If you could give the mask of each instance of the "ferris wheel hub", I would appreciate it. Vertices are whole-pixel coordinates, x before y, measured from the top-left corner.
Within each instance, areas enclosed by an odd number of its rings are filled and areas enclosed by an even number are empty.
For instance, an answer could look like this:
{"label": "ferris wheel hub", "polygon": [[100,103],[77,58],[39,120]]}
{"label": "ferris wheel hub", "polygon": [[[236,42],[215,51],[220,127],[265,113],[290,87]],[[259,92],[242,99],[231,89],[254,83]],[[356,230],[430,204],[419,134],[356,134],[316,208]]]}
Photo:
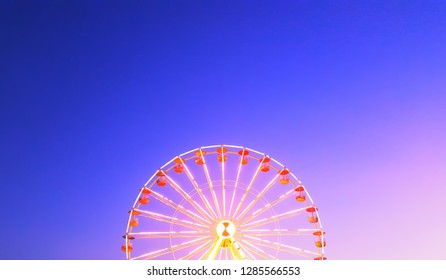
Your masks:
{"label": "ferris wheel hub", "polygon": [[222,239],[228,239],[233,237],[236,231],[236,227],[235,227],[234,223],[228,220],[222,220],[217,226],[216,231],[218,236]]}

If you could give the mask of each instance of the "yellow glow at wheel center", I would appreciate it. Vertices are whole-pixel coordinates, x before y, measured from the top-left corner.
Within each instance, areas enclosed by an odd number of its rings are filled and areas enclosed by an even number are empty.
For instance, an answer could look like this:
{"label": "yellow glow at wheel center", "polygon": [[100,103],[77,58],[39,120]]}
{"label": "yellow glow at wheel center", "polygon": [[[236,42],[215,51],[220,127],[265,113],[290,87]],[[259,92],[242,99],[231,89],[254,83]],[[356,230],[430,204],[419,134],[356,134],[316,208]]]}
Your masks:
{"label": "yellow glow at wheel center", "polygon": [[232,238],[234,235],[236,231],[236,229],[235,225],[231,221],[225,220],[223,221],[221,221],[217,226],[216,230],[217,234],[221,239]]}

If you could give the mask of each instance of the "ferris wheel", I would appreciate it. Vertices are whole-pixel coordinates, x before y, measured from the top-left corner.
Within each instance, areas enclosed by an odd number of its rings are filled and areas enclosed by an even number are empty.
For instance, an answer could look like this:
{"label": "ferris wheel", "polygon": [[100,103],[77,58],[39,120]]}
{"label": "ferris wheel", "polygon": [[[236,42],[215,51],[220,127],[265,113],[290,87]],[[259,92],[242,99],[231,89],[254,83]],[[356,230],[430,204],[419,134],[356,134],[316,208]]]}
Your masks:
{"label": "ferris wheel", "polygon": [[229,145],[216,145],[194,149],[175,157],[153,173],[150,179],[140,189],[129,215],[124,244],[121,248],[127,259],[206,259],[210,260],[279,259],[305,259],[326,260],[324,250],[326,242],[318,210],[310,196],[307,189],[292,172],[276,160],[263,153],[245,147]]}

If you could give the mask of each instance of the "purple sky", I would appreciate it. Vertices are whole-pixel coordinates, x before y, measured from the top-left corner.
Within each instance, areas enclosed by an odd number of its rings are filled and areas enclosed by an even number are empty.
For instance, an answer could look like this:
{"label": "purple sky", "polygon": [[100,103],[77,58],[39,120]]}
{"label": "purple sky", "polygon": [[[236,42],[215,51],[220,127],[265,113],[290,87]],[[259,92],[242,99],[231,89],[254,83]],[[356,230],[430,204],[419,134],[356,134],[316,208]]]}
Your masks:
{"label": "purple sky", "polygon": [[2,1],[0,5],[1,69],[0,96],[2,137],[0,141],[1,233],[0,259],[123,259],[124,255],[120,250],[129,210],[141,186],[155,170],[176,155],[199,146],[225,144],[246,146],[269,154],[288,166],[305,183],[318,206],[327,232],[327,256],[332,259],[444,259],[446,228],[446,52],[446,4],[441,1],[379,1],[363,3],[320,1],[211,1],[141,1],[137,4],[126,1],[22,1]]}

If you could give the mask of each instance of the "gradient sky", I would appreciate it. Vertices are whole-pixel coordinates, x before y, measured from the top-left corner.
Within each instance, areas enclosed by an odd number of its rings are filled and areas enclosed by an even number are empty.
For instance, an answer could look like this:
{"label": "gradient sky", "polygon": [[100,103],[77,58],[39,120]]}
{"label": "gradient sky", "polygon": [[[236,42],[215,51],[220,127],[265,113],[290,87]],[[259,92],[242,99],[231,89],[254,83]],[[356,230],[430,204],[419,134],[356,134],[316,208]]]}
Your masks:
{"label": "gradient sky", "polygon": [[0,220],[2,224],[0,259],[124,259],[120,248],[130,208],[141,186],[155,170],[176,155],[199,146],[218,144],[242,145],[267,153],[285,164],[305,183],[318,206],[327,235],[327,256],[332,259],[445,259],[446,209],[446,1],[344,1],[191,1],[9,1],[0,1],[0,120],[2,135],[0,139]]}

